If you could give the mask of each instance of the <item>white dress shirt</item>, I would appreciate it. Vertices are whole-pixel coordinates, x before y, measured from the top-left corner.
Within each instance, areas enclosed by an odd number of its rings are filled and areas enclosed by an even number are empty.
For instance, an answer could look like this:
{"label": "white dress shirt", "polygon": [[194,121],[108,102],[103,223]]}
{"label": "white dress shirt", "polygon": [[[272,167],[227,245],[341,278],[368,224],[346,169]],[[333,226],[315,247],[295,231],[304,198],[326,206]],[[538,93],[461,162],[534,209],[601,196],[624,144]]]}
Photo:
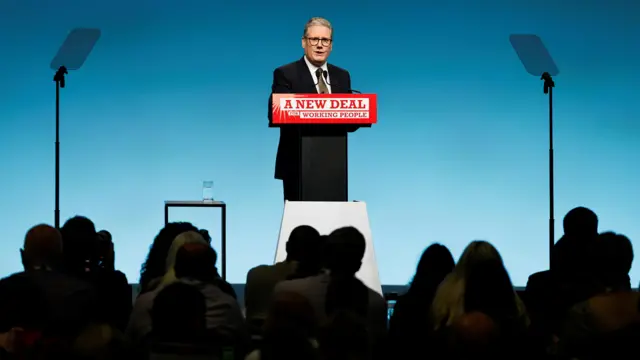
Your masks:
{"label": "white dress shirt", "polygon": [[[316,72],[319,67],[318,67],[314,65],[308,60],[306,56],[304,56],[305,63],[307,64],[315,85],[318,92],[319,94],[318,78],[316,74]],[[332,89],[330,83],[330,75],[328,71],[327,63],[326,62],[320,67],[323,71],[327,71],[327,77],[325,80],[329,93],[332,93]]]}

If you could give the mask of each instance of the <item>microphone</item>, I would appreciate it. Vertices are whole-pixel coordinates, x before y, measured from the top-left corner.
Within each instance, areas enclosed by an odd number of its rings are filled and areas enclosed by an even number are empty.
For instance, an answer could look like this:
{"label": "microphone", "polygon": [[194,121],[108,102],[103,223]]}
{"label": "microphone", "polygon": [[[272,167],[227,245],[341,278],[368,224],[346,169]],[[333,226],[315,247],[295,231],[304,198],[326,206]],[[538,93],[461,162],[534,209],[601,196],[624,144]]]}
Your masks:
{"label": "microphone", "polygon": [[[328,71],[324,70],[323,73],[322,72],[326,84],[330,86],[332,85],[328,82]],[[313,85],[318,86],[319,82],[320,82],[320,78],[318,78],[318,81]]]}
{"label": "microphone", "polygon": [[[328,79],[328,71],[324,70],[323,72],[323,76],[327,85],[331,86]],[[362,94],[360,91],[352,89],[347,89],[346,91],[347,93],[351,93]]]}
{"label": "microphone", "polygon": [[331,86],[331,85],[328,80],[328,71],[324,70],[323,72],[323,76],[327,85]]}

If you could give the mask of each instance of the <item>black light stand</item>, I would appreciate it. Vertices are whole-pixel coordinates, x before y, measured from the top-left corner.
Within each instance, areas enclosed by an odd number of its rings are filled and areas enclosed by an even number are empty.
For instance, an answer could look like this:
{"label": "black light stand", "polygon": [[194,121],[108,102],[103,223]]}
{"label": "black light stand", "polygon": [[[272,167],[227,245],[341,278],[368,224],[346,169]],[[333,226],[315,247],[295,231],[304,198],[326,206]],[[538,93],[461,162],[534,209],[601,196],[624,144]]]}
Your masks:
{"label": "black light stand", "polygon": [[66,66],[61,66],[55,74],[53,79],[56,84],[56,127],[55,131],[56,135],[55,146],[55,208],[54,212],[55,222],[55,226],[58,230],[60,227],[60,210],[59,205],[60,195],[59,191],[60,187],[60,147],[59,136],[60,118],[59,114],[60,100],[60,88],[65,88],[65,76],[68,72]]}
{"label": "black light stand", "polygon": [[548,72],[544,72],[541,77],[544,82],[544,93],[549,95],[549,198],[550,209],[549,222],[549,246],[552,250],[555,243],[554,228],[555,219],[554,218],[554,158],[553,135],[553,89],[555,85],[554,81]]}

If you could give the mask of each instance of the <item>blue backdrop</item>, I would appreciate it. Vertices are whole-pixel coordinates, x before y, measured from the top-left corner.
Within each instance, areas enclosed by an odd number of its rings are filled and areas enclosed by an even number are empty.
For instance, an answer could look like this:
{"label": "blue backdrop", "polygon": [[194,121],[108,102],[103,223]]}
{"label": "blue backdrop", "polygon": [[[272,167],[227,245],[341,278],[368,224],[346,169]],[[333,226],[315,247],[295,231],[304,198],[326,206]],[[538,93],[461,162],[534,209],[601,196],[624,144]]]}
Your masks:
{"label": "blue backdrop", "polygon": [[[265,107],[274,68],[301,57],[300,39],[306,19],[322,15],[334,23],[335,43],[331,62],[351,71],[353,88],[379,94],[379,124],[350,136],[350,198],[367,201],[383,284],[397,284],[409,281],[421,250],[432,241],[448,245],[457,257],[470,239],[489,239],[500,249],[516,285],[524,285],[529,274],[547,267],[548,188],[547,183],[547,100],[540,80],[526,73],[508,40],[511,33],[538,33],[562,71],[556,79],[557,233],[561,234],[561,217],[572,207],[585,204],[599,213],[602,230],[612,229],[640,239],[640,197],[638,84],[640,80],[639,3],[621,0],[465,1],[325,1],[318,5],[297,2],[124,0],[4,0],[0,2],[0,170],[1,275],[21,270],[18,253],[25,231],[37,222],[53,223],[54,187],[54,85],[49,63],[72,27],[98,27],[103,34],[83,68],[70,74],[62,96],[61,210],[63,220],[76,214],[86,215],[113,233],[117,250],[117,265],[135,283],[149,244],[163,223],[163,200],[200,200],[202,180],[215,180],[215,197],[228,202],[228,272],[231,282],[242,282],[249,267],[272,261],[282,212],[281,184],[272,178],[279,131],[268,128]],[[210,230],[219,249],[218,214],[209,209],[172,211],[172,219],[190,220]],[[640,267],[636,261],[633,282],[640,281]]]}

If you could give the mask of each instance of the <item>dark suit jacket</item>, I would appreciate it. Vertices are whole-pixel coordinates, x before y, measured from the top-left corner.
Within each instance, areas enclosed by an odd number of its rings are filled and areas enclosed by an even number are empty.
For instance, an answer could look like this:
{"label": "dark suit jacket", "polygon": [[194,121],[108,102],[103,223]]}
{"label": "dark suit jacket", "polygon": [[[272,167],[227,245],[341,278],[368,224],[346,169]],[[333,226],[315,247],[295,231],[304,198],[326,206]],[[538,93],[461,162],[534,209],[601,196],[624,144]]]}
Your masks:
{"label": "dark suit jacket", "polygon": [[[317,93],[316,85],[303,56],[297,61],[282,66],[274,70],[273,76],[272,93],[289,93],[310,94]],[[280,128],[280,139],[278,147],[275,169],[275,178],[280,179],[291,178],[291,176],[297,177],[298,172],[299,154],[299,142],[301,130],[300,126],[284,126]],[[351,81],[349,71],[327,63],[331,92],[335,94],[342,93],[349,93],[351,89]],[[270,96],[268,106],[269,125],[273,126],[271,117],[272,113],[272,102]]]}
{"label": "dark suit jacket", "polygon": [[17,273],[1,280],[0,285],[0,332],[5,332],[14,327],[21,327],[29,330],[46,329],[56,332],[68,333],[77,331],[83,326],[94,319],[93,315],[96,311],[95,292],[93,287],[87,283],[59,272],[47,271],[31,271]]}

